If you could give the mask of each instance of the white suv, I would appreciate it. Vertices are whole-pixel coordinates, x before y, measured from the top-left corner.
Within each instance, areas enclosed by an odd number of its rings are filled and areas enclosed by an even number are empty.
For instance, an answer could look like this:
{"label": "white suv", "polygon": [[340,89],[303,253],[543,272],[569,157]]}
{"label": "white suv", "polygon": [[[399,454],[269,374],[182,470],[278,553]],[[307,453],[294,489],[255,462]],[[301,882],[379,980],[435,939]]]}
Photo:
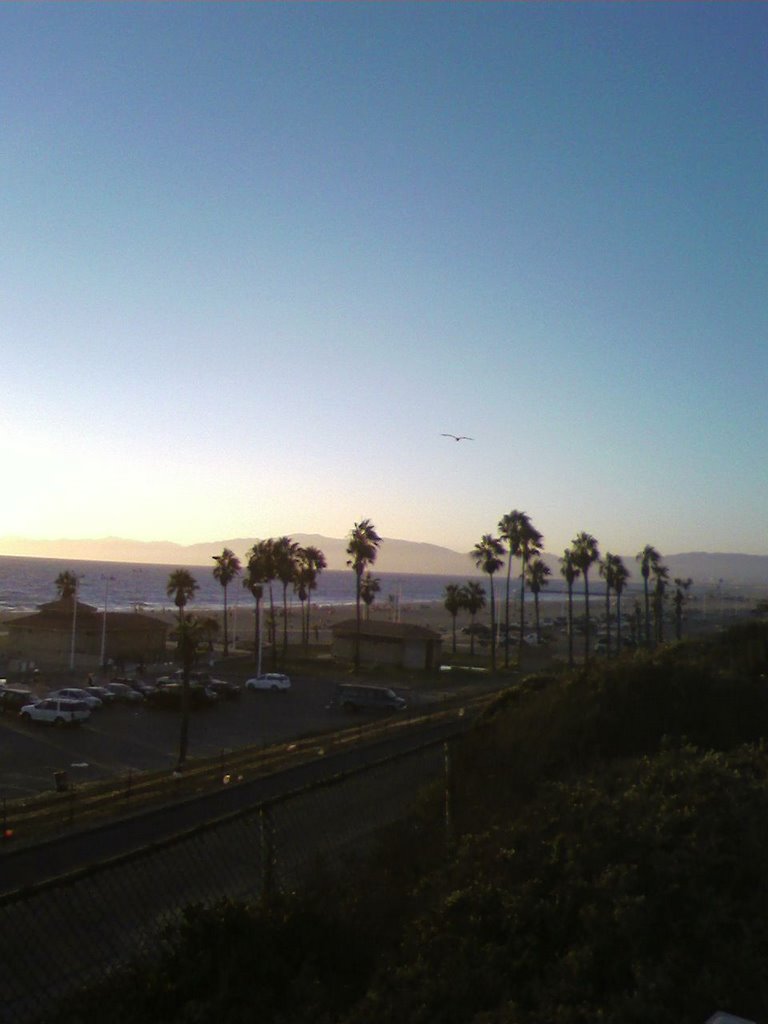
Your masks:
{"label": "white suv", "polygon": [[77,723],[87,720],[92,713],[84,702],[53,698],[47,698],[39,702],[23,706],[20,711],[20,716],[24,722],[37,721],[60,726]]}
{"label": "white suv", "polygon": [[102,707],[103,702],[99,697],[88,693],[84,688],[64,688],[55,691],[49,692],[47,697],[55,699],[83,702],[92,710]]}
{"label": "white suv", "polygon": [[246,689],[278,691],[285,691],[290,689],[291,685],[291,680],[287,675],[279,673],[266,673],[246,680],[245,685]]}

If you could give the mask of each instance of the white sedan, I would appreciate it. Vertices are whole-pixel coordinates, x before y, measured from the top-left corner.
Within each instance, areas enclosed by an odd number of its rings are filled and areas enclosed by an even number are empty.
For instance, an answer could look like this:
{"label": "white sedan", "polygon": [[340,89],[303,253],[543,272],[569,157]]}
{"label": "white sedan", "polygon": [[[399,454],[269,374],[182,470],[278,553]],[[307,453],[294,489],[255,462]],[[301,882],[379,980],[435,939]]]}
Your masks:
{"label": "white sedan", "polygon": [[245,688],[255,690],[286,691],[290,689],[291,685],[291,680],[287,675],[279,673],[266,673],[246,680],[245,684]]}

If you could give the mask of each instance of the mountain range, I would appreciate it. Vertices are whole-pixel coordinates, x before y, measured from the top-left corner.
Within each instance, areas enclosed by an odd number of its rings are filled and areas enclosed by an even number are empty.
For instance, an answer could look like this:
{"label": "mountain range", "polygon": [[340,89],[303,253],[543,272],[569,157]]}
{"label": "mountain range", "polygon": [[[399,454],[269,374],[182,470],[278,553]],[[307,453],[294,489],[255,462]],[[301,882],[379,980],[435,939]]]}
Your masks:
{"label": "mountain range", "polygon": [[[185,545],[164,541],[147,542],[121,538],[41,540],[15,537],[0,538],[0,555],[187,566],[210,565],[212,558],[226,546],[242,559],[258,538],[236,538]],[[669,567],[671,577],[692,578],[695,584],[701,585],[722,583],[729,586],[768,587],[768,556],[731,553],[690,552],[663,556],[663,563]],[[430,543],[383,538],[376,564],[376,570],[382,572],[455,576],[459,579],[478,575],[468,554]],[[316,546],[325,554],[330,570],[345,570],[347,558],[345,538],[332,538],[316,534],[291,534],[292,539],[302,546]],[[558,557],[545,552],[544,557],[555,580],[560,580]],[[641,579],[633,556],[623,556],[635,583]]]}

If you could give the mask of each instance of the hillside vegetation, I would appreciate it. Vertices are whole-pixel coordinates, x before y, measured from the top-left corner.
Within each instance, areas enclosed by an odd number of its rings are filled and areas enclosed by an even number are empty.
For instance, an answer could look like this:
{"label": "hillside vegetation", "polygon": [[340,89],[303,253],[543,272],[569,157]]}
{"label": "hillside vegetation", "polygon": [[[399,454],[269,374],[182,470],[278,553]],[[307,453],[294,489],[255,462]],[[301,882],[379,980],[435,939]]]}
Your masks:
{"label": "hillside vegetation", "polygon": [[768,1019],[768,887],[765,864],[768,843],[768,754],[763,743],[768,717],[768,627],[752,622],[707,643],[685,644],[560,677],[533,677],[503,693],[453,755],[453,828],[447,843],[438,794],[424,794],[411,818],[384,834],[371,857],[341,873],[321,869],[304,891],[252,906],[229,904],[185,911],[149,966],[135,967],[63,1008],[57,1024],[100,1022],[107,1004],[112,1024],[205,1022],[297,1024],[564,1024],[702,1023],[719,1008],[759,1021]]}

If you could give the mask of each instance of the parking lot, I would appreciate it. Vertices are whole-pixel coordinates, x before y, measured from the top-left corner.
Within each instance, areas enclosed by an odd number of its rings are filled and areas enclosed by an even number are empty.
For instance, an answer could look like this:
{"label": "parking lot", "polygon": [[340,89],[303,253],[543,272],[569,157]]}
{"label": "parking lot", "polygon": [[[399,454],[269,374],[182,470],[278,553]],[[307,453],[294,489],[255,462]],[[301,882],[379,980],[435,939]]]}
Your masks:
{"label": "parking lot", "polygon": [[[94,711],[87,723],[61,728],[21,721],[16,714],[0,715],[0,797],[9,800],[52,789],[55,772],[66,771],[72,784],[125,775],[130,771],[173,770],[178,750],[180,715],[178,711],[156,709],[143,705],[112,704]],[[240,698],[219,700],[215,706],[193,711],[190,717],[189,758],[226,757],[227,751],[246,746],[265,745],[350,725],[350,716],[341,710],[331,711],[325,709],[336,687],[332,678],[293,676],[291,690],[284,692],[242,690]]]}

